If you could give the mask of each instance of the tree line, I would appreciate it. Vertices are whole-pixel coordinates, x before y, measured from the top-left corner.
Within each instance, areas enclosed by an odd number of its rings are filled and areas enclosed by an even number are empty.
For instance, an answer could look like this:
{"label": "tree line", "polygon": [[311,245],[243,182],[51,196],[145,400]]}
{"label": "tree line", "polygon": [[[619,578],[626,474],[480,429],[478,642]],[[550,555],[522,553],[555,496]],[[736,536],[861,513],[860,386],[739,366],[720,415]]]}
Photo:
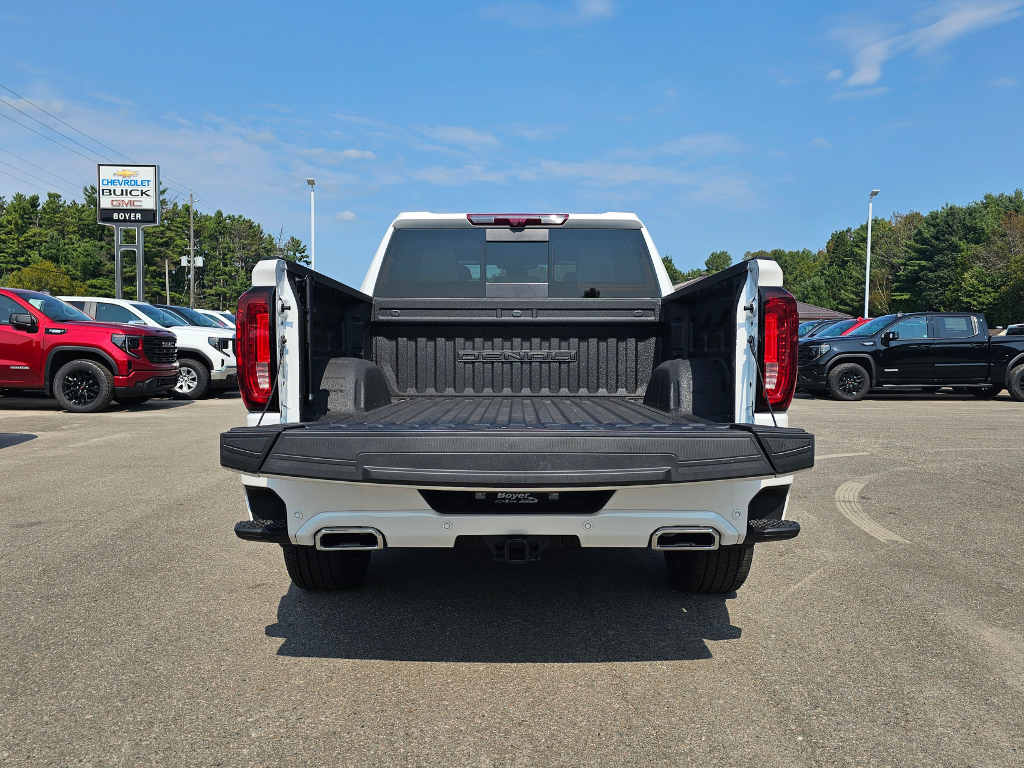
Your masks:
{"label": "tree line", "polygon": [[[14,194],[9,201],[0,195],[0,285],[50,291],[54,295],[114,296],[114,229],[97,223],[95,185],[84,188],[82,203],[51,192],[42,200],[39,195]],[[239,296],[250,286],[252,268],[260,259],[277,257],[308,264],[305,245],[297,237],[265,231],[260,224],[244,216],[217,212],[209,214],[194,210],[195,256],[204,258],[204,266],[196,269],[196,307],[234,311]],[[171,201],[161,196],[161,226],[146,228],[144,246],[146,300],[156,303],[166,302],[168,282],[171,304],[189,305],[188,269],[180,264],[183,256],[188,256],[190,207],[187,202]],[[135,299],[136,263],[130,252],[123,259],[124,296]]]}
{"label": "tree line", "polygon": [[[899,312],[926,311],[976,311],[984,313],[991,327],[1024,322],[1024,192],[1019,189],[1012,194],[987,194],[980,200],[961,206],[950,204],[924,215],[918,212],[894,213],[889,219],[877,218],[872,221],[870,316]],[[863,313],[867,238],[867,222],[857,227],[834,231],[823,248],[789,251],[781,249],[746,252],[743,259],[764,258],[778,261],[783,271],[784,285],[800,301],[858,316]],[[732,264],[728,252],[714,252],[708,259],[703,270],[679,271],[668,255],[663,259],[674,283],[715,272]]]}

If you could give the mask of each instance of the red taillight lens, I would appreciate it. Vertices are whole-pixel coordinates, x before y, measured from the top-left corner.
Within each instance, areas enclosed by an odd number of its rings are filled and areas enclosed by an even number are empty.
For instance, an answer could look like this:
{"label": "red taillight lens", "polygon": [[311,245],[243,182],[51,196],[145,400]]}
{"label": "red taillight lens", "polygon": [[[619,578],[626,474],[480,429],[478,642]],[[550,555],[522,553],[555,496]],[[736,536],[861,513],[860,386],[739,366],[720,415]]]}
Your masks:
{"label": "red taillight lens", "polygon": [[251,411],[261,410],[268,405],[273,391],[274,371],[273,351],[274,341],[274,326],[271,311],[274,304],[274,288],[258,287],[249,290],[240,297],[236,317],[236,341],[239,388],[246,407]]}
{"label": "red taillight lens", "polygon": [[474,225],[496,225],[513,227],[538,226],[561,226],[568,218],[568,214],[467,214],[467,219]]}
{"label": "red taillight lens", "polygon": [[798,312],[795,298],[782,288],[761,288],[761,360],[765,391],[760,400],[765,398],[774,409],[787,410],[795,393],[797,370]]}

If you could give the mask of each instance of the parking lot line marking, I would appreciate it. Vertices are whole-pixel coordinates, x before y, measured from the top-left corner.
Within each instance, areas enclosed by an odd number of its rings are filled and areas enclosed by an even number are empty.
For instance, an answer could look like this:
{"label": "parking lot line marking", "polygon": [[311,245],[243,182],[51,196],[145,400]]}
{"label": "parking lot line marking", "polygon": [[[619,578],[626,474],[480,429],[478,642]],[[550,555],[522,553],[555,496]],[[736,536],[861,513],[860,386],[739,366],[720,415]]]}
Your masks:
{"label": "parking lot line marking", "polygon": [[892,542],[909,543],[909,541],[885,528],[865,515],[859,503],[859,493],[864,487],[865,483],[853,480],[842,484],[835,493],[835,503],[838,509],[847,519],[866,533],[884,543]]}
{"label": "parking lot line marking", "polygon": [[842,453],[821,455],[815,457],[815,460],[819,460],[835,458],[860,456],[873,455],[869,452],[853,452],[849,453]]}

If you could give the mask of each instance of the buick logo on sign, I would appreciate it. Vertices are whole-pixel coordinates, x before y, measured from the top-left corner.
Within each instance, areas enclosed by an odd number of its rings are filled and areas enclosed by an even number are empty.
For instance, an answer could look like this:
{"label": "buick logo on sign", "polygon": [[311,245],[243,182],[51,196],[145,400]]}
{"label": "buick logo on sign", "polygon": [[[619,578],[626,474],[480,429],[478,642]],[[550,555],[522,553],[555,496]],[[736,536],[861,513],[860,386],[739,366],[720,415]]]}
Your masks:
{"label": "buick logo on sign", "polygon": [[490,362],[577,362],[577,352],[569,350],[485,350],[481,351],[471,350],[458,350],[457,355],[457,361],[463,363]]}

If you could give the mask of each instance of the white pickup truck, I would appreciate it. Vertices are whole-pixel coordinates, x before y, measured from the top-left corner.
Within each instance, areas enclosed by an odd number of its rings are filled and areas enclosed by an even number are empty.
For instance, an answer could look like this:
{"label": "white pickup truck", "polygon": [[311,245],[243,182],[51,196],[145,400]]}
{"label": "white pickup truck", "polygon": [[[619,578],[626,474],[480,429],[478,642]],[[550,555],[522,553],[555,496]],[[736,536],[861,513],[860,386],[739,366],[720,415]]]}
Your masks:
{"label": "white pickup truck", "polygon": [[737,589],[747,577],[756,543],[794,538],[801,526],[785,517],[793,473],[813,466],[814,436],[788,426],[786,413],[796,385],[798,315],[777,263],[752,259],[674,291],[650,236],[635,214],[402,214],[388,228],[359,291],[285,260],[264,260],[253,270],[253,287],[240,298],[236,320],[240,391],[250,412],[246,424],[221,435],[221,465],[240,472],[251,519],[234,526],[241,539],[281,544],[289,576],[303,590],[335,590],[355,586],[366,571],[372,551],[386,547],[484,546],[499,562],[533,562],[551,547],[637,547],[663,551],[672,580],[683,591],[725,593]]}

